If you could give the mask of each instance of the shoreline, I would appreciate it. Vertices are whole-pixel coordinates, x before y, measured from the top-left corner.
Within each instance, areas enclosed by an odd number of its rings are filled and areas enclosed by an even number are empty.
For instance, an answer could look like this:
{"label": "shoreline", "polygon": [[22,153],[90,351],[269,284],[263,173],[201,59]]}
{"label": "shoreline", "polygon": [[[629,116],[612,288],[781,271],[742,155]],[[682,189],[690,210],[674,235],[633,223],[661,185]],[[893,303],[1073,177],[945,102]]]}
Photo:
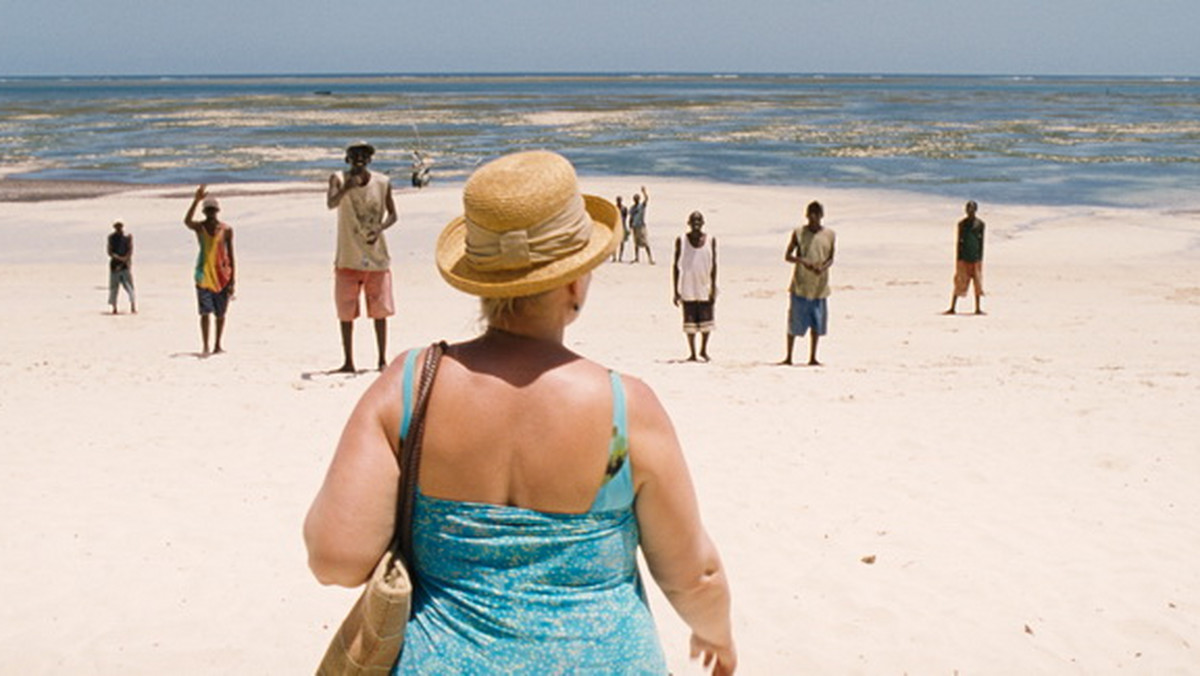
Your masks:
{"label": "shoreline", "polygon": [[[24,178],[12,177],[26,170],[21,168],[0,169],[0,203],[28,203],[87,200],[125,193],[159,197],[190,198],[197,183],[144,183],[119,181]],[[607,185],[622,181],[631,185],[710,185],[726,190],[753,192],[794,190],[809,194],[894,195],[924,199],[931,203],[964,201],[957,191],[915,188],[910,185],[857,185],[817,184],[798,181],[794,183],[746,183],[718,180],[701,176],[579,174],[586,193],[588,184]],[[1149,198],[1142,202],[1116,203],[1084,201],[989,200],[983,194],[973,198],[980,203],[1003,208],[1033,208],[1053,211],[1062,209],[1156,211],[1170,217],[1189,217],[1200,215],[1200,192],[1181,199],[1178,194],[1166,193],[1161,203]],[[246,197],[325,192],[325,180],[281,180],[237,181],[205,184],[231,197]],[[410,187],[406,176],[399,176],[383,171],[391,179],[396,195],[411,195],[449,188],[460,189],[470,175],[438,179],[429,187],[419,190]],[[1144,194],[1148,197],[1161,193],[1148,189]],[[631,195],[635,187],[627,189]]]}
{"label": "shoreline", "polygon": [[[0,174],[0,203],[67,201],[85,200],[127,193],[173,198],[177,197],[190,198],[197,184],[185,184],[175,183],[153,184],[112,181],[100,181],[14,178]],[[221,189],[226,195],[239,197],[318,192],[324,192],[324,184],[293,181],[274,182],[243,182],[208,185]]]}

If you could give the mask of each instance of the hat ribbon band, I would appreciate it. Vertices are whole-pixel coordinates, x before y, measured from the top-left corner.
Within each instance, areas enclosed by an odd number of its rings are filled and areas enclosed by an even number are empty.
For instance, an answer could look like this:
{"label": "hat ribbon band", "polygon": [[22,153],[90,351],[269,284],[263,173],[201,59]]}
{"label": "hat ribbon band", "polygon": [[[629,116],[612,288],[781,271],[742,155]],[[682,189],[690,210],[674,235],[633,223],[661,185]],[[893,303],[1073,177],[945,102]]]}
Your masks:
{"label": "hat ribbon band", "polygon": [[519,270],[538,264],[560,259],[584,248],[590,240],[592,221],[584,206],[582,196],[576,195],[563,210],[546,222],[529,227],[501,233],[487,229],[466,218],[466,258],[475,269],[482,271]]}

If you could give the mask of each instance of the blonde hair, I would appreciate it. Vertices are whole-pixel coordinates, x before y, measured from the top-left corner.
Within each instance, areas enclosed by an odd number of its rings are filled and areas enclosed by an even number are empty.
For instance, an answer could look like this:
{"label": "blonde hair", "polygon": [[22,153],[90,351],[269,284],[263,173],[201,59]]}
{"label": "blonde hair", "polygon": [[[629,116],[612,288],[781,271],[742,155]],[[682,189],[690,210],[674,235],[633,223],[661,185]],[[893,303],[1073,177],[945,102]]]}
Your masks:
{"label": "blonde hair", "polygon": [[552,290],[537,294],[522,296],[499,298],[480,297],[480,321],[486,326],[501,324],[518,317],[529,314],[535,314],[541,310],[545,298]]}

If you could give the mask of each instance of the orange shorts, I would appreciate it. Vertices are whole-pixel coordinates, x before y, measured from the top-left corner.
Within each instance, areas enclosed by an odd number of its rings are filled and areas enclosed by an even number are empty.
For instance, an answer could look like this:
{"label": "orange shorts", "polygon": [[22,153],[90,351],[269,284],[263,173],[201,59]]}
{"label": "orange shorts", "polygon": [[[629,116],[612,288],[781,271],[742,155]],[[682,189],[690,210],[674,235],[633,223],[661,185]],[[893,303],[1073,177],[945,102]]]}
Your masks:
{"label": "orange shorts", "polygon": [[959,260],[956,265],[956,273],[954,279],[954,294],[958,297],[966,297],[969,284],[974,283],[975,293],[980,296],[984,295],[982,283],[982,262],[968,262]]}
{"label": "orange shorts", "polygon": [[335,268],[335,301],[339,320],[344,322],[354,320],[360,313],[358,300],[360,292],[366,297],[367,316],[373,319],[385,318],[394,315],[394,305],[390,270],[370,271],[341,268]]}

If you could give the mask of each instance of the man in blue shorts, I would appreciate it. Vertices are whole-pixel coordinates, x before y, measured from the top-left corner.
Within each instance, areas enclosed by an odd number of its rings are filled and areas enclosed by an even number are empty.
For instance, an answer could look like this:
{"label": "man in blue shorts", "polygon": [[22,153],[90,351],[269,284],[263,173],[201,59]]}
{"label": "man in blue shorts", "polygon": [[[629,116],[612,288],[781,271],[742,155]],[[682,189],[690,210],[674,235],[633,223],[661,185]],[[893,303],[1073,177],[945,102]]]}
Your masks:
{"label": "man in blue shorts", "polygon": [[795,264],[790,290],[786,355],[781,364],[792,365],[795,338],[811,332],[809,366],[820,366],[816,356],[819,337],[826,334],[828,321],[827,298],[829,294],[829,269],[833,264],[835,248],[835,233],[830,229],[822,226],[823,206],[815,201],[809,204],[806,210],[807,225],[794,229],[785,253],[785,261]]}

